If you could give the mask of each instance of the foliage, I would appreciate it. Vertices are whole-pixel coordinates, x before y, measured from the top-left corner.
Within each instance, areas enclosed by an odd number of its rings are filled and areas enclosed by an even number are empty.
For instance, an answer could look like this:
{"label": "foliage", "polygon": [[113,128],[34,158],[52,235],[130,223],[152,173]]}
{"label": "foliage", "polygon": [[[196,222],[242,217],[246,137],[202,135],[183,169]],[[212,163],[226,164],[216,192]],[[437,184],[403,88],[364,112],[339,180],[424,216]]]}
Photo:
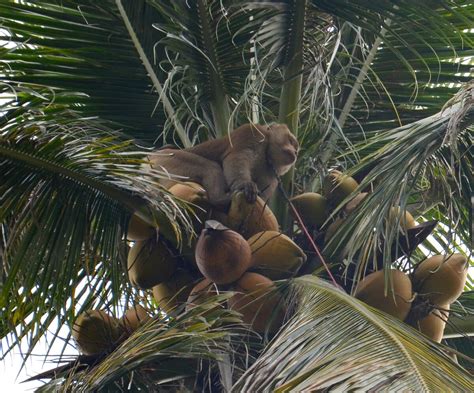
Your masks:
{"label": "foliage", "polygon": [[[0,335],[9,339],[4,354],[28,336],[31,351],[53,321],[71,325],[82,309],[109,308],[117,314],[125,303],[143,301],[146,293],[132,289],[126,278],[124,233],[133,211],[177,245],[189,242],[194,235],[187,207],[155,185],[164,172],[143,170],[149,148],[169,144],[186,145],[224,134],[243,122],[287,121],[301,145],[298,163],[284,182],[287,194],[321,190],[321,181],[331,167],[347,171],[361,181],[358,191],[371,190],[371,194],[346,221],[324,252],[330,263],[355,262],[359,273],[364,271],[377,250],[383,251],[385,269],[392,265],[391,250],[399,235],[386,224],[391,206],[406,208],[420,221],[439,220],[433,234],[402,265],[408,270],[428,254],[453,251],[467,254],[471,237],[472,152],[473,2],[468,0],[385,1],[307,0],[267,1],[183,0],[25,1],[9,0],[0,3],[0,258],[1,264]],[[160,318],[131,337],[91,373],[83,372],[69,382],[95,388],[128,384],[158,359],[205,358],[213,376],[229,374],[214,351],[230,354],[241,369],[233,369],[235,379],[247,370],[234,387],[255,386],[262,390],[300,388],[416,386],[421,389],[446,382],[438,380],[440,373],[454,386],[467,385],[465,373],[445,358],[440,349],[406,326],[365,307],[352,298],[313,277],[298,278],[288,299],[304,299],[289,322],[262,352],[256,349],[249,361],[230,343],[248,334],[221,328],[197,312],[184,312],[179,320]],[[287,205],[280,195],[276,212],[288,233],[298,230],[284,220]],[[182,323],[185,333],[164,337],[173,323]],[[164,372],[141,388],[168,378]],[[173,374],[173,383],[181,384],[186,378]],[[345,358],[347,367],[340,367],[340,358]],[[342,203],[333,215],[342,214]],[[124,358],[129,368],[120,369]]]}

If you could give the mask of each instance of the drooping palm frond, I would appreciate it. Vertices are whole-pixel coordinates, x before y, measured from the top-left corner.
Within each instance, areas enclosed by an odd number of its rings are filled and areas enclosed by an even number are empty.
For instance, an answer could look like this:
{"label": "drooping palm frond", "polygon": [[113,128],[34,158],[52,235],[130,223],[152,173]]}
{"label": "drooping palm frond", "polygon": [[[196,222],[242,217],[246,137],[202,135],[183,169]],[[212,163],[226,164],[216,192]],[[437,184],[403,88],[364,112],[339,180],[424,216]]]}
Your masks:
{"label": "drooping palm frond", "polygon": [[156,183],[160,176],[168,176],[157,171],[142,171],[142,164],[146,162],[146,153],[138,152],[131,141],[122,139],[97,121],[81,118],[69,111],[48,106],[46,101],[43,115],[27,112],[24,117],[14,119],[0,130],[0,215],[1,235],[3,240],[0,309],[0,333],[2,338],[13,330],[19,339],[11,345],[18,345],[21,338],[30,335],[32,348],[45,332],[52,320],[58,317],[60,324],[71,320],[80,297],[84,307],[95,303],[116,305],[120,298],[131,290],[126,278],[126,268],[119,254],[130,216],[134,211],[144,220],[154,226],[163,225],[160,232],[178,245],[181,231],[192,233],[192,227],[184,206],[170,197]]}
{"label": "drooping palm frond", "polygon": [[362,87],[353,82],[347,81],[353,91],[358,87],[353,101],[344,114],[349,116],[344,132],[355,142],[358,134],[360,141],[372,133],[393,128],[416,121],[434,114],[454,95],[462,84],[470,80],[474,75],[469,64],[473,54],[472,49],[474,42],[473,34],[468,30],[474,20],[472,2],[437,2],[426,4],[420,3],[420,11],[405,9],[411,16],[395,15],[389,20],[390,25],[384,32],[382,39],[375,48],[376,52],[364,77]]}
{"label": "drooping palm frond", "polygon": [[163,1],[147,0],[167,18],[161,23],[155,23],[155,27],[166,35],[159,43],[165,47],[168,56],[161,63],[169,73],[166,84],[168,92],[183,123],[190,127],[207,127],[211,132],[211,136],[216,135],[221,136],[232,130],[231,114],[244,91],[244,82],[250,70],[250,40],[260,22],[251,18],[252,13],[240,7],[239,2],[214,0],[199,0],[194,2],[178,1]]}
{"label": "drooping palm frond", "polygon": [[[57,374],[55,380],[45,385],[40,391],[50,391],[59,385],[64,389],[72,388],[76,391],[85,392],[93,390],[109,389],[121,387],[133,390],[140,389],[167,389],[185,391],[205,390],[213,391],[221,384],[219,375],[209,375],[216,370],[215,365],[225,361],[225,354],[241,356],[232,352],[232,345],[242,346],[242,339],[248,332],[242,327],[237,327],[237,323],[241,322],[239,315],[221,306],[233,294],[227,293],[210,297],[198,305],[180,313],[177,317],[171,319],[162,315],[156,315],[115,349],[112,353],[101,356],[99,363],[88,367],[84,362],[80,369],[67,368]],[[238,363],[235,359],[231,364],[226,364],[238,374],[242,372],[235,370]]]}
{"label": "drooping palm frond", "polygon": [[[2,45],[0,49],[0,96],[13,101],[12,107],[1,109],[7,111],[0,116],[0,122],[5,121],[6,117],[19,116],[20,106],[26,106],[45,89],[49,89],[56,94],[55,103],[69,105],[86,117],[96,117],[117,123],[114,128],[121,128],[129,135],[152,143],[162,131],[166,119],[161,106],[157,106],[158,96],[153,90],[153,85],[139,57],[114,0],[109,0],[98,3],[94,1],[50,1],[20,2],[11,0],[0,3],[0,21]],[[160,15],[151,7],[141,0],[131,2],[124,0],[124,6],[129,13],[128,17],[139,36],[141,45],[153,64],[154,44],[161,36],[159,32],[151,28],[152,23],[160,22]],[[153,69],[160,79],[164,75],[156,65]],[[79,92],[68,95],[64,92]],[[163,54],[158,52],[158,58]]]}
{"label": "drooping palm frond", "polygon": [[[365,158],[359,164],[352,168],[352,173],[367,169],[368,173],[361,182],[357,191],[371,188],[371,193],[346,220],[326,247],[328,254],[335,258],[345,257],[349,261],[358,260],[358,276],[363,275],[369,263],[378,264],[374,261],[378,258],[377,252],[383,250],[384,264],[386,268],[400,256],[392,256],[392,245],[400,239],[399,224],[403,210],[412,202],[418,202],[423,206],[426,196],[433,199],[427,203],[436,202],[436,210],[453,232],[463,239],[469,239],[471,228],[465,219],[470,213],[470,188],[469,181],[472,177],[473,162],[468,151],[464,151],[469,126],[474,122],[473,101],[472,97],[474,86],[471,82],[464,87],[446,106],[442,111],[435,115],[400,128],[383,133],[360,145],[360,149],[367,149],[364,154]],[[466,243],[457,243],[446,244],[446,253],[448,249],[466,253]],[[391,208],[401,206],[401,211],[396,215],[390,214]],[[367,228],[376,228],[375,233]]]}
{"label": "drooping palm frond", "polygon": [[441,348],[403,323],[369,307],[325,282],[313,276],[305,276],[295,280],[293,284],[298,306],[295,314],[232,389],[236,392],[242,391],[277,392],[333,390],[339,391],[360,390],[386,390],[395,391],[412,390],[471,391],[474,387],[471,376],[443,353]]}

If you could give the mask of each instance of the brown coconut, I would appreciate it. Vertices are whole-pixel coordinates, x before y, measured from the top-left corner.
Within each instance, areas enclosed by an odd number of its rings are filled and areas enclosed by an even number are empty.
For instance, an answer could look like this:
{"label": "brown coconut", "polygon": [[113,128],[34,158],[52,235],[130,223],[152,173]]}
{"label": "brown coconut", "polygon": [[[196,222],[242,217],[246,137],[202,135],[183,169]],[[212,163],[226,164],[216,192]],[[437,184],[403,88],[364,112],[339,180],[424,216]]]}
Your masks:
{"label": "brown coconut", "polygon": [[128,224],[127,233],[127,239],[131,241],[143,241],[148,239],[152,237],[156,234],[156,229],[145,222],[141,219],[135,214],[133,214]]}
{"label": "brown coconut", "polygon": [[187,301],[187,305],[186,309],[189,310],[198,305],[201,304],[211,297],[217,294],[217,289],[216,284],[209,279],[205,278],[193,287],[190,293]]}
{"label": "brown coconut", "polygon": [[417,224],[413,216],[407,211],[405,211],[405,214],[400,216],[400,207],[393,207],[390,209],[389,216],[389,222],[393,224],[397,223],[397,221],[400,228],[404,233],[408,229],[414,228]]}
{"label": "brown coconut", "polygon": [[330,199],[332,205],[337,206],[359,186],[356,180],[349,176],[345,175],[339,171],[333,169],[326,177],[323,181],[323,187],[322,185],[323,194],[329,201]]}
{"label": "brown coconut", "polygon": [[194,228],[198,231],[202,230],[203,223],[207,216],[207,212],[209,209],[208,199],[206,190],[198,183],[190,182],[185,182],[181,183],[177,183],[168,190],[175,196],[194,205],[195,206],[191,206],[197,218],[194,223]]}
{"label": "brown coconut", "polygon": [[189,273],[183,270],[180,270],[175,273],[168,281],[160,283],[159,285],[153,287],[153,296],[160,308],[169,313],[187,300],[193,287],[194,279]]}
{"label": "brown coconut", "polygon": [[246,240],[238,233],[213,220],[208,220],[206,223],[206,228],[202,231],[196,246],[195,256],[198,268],[205,277],[218,284],[228,284],[233,282],[240,278],[245,271],[250,267],[251,259],[251,252],[250,247]]}
{"label": "brown coconut", "polygon": [[416,322],[418,329],[424,334],[429,337],[436,342],[440,343],[442,340],[447,319],[449,318],[449,312],[450,304],[439,306],[439,309],[435,309],[426,317]]}
{"label": "brown coconut", "polygon": [[387,295],[384,294],[385,286],[384,271],[380,270],[366,276],[357,286],[354,295],[358,299],[369,305],[387,313],[401,320],[405,319],[410,311],[412,294],[412,285],[410,280],[406,274],[398,270],[390,270],[393,287],[393,293],[389,285],[387,289]]}
{"label": "brown coconut", "polygon": [[122,319],[122,324],[127,332],[131,333],[136,330],[142,325],[151,319],[151,318],[145,308],[138,304],[128,309],[127,309]]}
{"label": "brown coconut", "polygon": [[284,300],[278,293],[274,291],[275,286],[272,280],[262,275],[255,273],[247,272],[234,284],[232,290],[237,291],[228,301],[229,308],[242,314],[242,318],[243,322],[251,326],[253,330],[261,333],[267,331],[272,332],[276,332],[282,324],[285,312]]}
{"label": "brown coconut", "polygon": [[227,218],[227,225],[232,229],[238,232],[246,239],[247,239],[259,232],[270,230],[278,231],[279,226],[276,217],[263,200],[259,197],[257,197],[257,201],[252,205],[247,202],[243,193],[239,192],[233,196]]}
{"label": "brown coconut", "polygon": [[112,349],[124,335],[124,331],[123,327],[118,319],[108,314],[102,310],[88,310],[79,315],[72,328],[72,335],[77,343],[81,352],[87,355],[94,355],[102,353]]}
{"label": "brown coconut", "polygon": [[[324,223],[327,217],[327,200],[321,195],[317,193],[312,192],[309,192],[298,195],[290,200],[294,206],[296,210],[302,219],[306,226],[319,227]],[[291,212],[296,220],[295,214],[291,208]]]}
{"label": "brown coconut", "polygon": [[159,284],[160,283],[169,280],[172,275],[176,270],[177,262],[176,258],[162,241],[154,239],[150,239],[146,241],[136,242],[130,250],[128,257],[128,273],[131,283],[138,288],[147,289]]}
{"label": "brown coconut", "polygon": [[257,268],[260,273],[273,280],[276,280],[290,277],[294,275],[306,260],[306,256],[302,249],[297,245],[287,236],[281,233],[274,231],[266,231],[255,234],[248,241],[252,254],[252,266]]}
{"label": "brown coconut", "polygon": [[434,305],[451,304],[461,295],[466,282],[468,271],[467,260],[465,256],[461,254],[454,254],[448,257],[441,255],[436,255],[427,259],[417,266],[413,277],[414,289],[421,295],[426,296]]}
{"label": "brown coconut", "polygon": [[363,192],[358,194],[350,201],[345,205],[344,210],[345,213],[348,214],[352,213],[363,200],[369,195],[367,192]]}

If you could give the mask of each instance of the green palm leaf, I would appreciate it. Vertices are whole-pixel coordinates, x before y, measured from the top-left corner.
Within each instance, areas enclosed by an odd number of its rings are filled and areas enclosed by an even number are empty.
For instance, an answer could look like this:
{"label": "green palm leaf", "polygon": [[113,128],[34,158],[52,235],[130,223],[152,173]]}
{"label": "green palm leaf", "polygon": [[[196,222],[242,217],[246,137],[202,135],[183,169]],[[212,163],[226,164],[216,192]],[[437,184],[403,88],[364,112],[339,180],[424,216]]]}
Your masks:
{"label": "green palm leaf", "polygon": [[[2,337],[18,326],[17,334],[19,339],[30,333],[32,348],[57,316],[62,324],[73,316],[77,301],[81,299],[82,306],[117,304],[123,294],[131,293],[123,260],[119,254],[129,218],[134,211],[150,225],[160,226],[161,233],[178,246],[181,230],[187,228],[192,232],[190,221],[182,205],[174,201],[156,183],[160,176],[167,176],[156,171],[144,172],[141,166],[147,161],[144,153],[137,152],[132,142],[120,138],[101,124],[88,119],[82,119],[65,110],[54,112],[54,120],[29,113],[31,119],[3,129],[0,138],[0,218],[2,238],[5,242],[2,258],[3,271],[1,285],[0,304],[1,312],[0,325]],[[103,298],[96,296],[102,291]],[[19,340],[11,345],[19,345]]]}
{"label": "green palm leaf", "polygon": [[[152,92],[152,84],[137,54],[135,46],[113,0],[98,3],[94,1],[42,1],[31,3],[12,1],[0,3],[1,39],[11,44],[0,48],[0,72],[1,76],[0,96],[17,101],[15,107],[28,104],[35,96],[34,90],[49,89],[57,95],[55,103],[62,103],[72,106],[85,117],[97,117],[117,123],[116,128],[121,127],[130,135],[151,143],[158,137],[166,119],[160,106],[156,109],[158,96]],[[153,45],[162,36],[150,26],[160,20],[159,13],[142,1],[124,2],[132,24],[135,28],[147,55],[153,64],[154,54]],[[153,70],[162,78],[163,74],[156,65]],[[61,95],[64,91],[82,93],[75,95]],[[28,94],[25,90],[26,85],[30,90]],[[15,108],[5,108],[9,111]]]}
{"label": "green palm leaf", "polygon": [[296,313],[254,363],[234,386],[233,391],[275,392],[333,390],[339,391],[368,390],[471,391],[474,387],[471,376],[443,353],[442,349],[405,324],[367,306],[316,277],[306,276],[294,280],[294,294],[298,303]]}

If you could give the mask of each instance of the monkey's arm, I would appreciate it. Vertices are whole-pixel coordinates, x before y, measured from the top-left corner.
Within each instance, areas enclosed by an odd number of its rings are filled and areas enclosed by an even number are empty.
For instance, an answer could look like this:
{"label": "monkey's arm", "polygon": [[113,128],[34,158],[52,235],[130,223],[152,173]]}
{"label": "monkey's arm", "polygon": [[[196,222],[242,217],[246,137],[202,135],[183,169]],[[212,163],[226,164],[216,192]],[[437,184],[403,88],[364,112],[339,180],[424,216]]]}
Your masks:
{"label": "monkey's arm", "polygon": [[225,179],[232,193],[239,191],[243,191],[248,202],[252,203],[256,201],[258,190],[257,185],[253,179],[252,175],[256,160],[255,153],[252,149],[245,149],[228,154],[223,161],[223,168]]}

